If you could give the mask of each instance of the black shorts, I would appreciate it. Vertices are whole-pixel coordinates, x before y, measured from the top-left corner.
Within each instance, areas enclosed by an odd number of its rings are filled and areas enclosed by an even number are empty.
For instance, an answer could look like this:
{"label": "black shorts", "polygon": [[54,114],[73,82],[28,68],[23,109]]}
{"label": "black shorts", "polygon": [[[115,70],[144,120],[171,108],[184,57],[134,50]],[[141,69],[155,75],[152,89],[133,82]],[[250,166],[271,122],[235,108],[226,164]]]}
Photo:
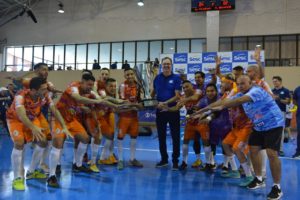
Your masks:
{"label": "black shorts", "polygon": [[285,128],[286,128],[290,127],[291,123],[291,119],[287,118],[285,120]]}
{"label": "black shorts", "polygon": [[280,149],[281,140],[283,129],[283,127],[276,127],[278,128],[274,128],[267,131],[257,131],[253,129],[253,131],[250,135],[248,144],[251,146],[258,146],[262,148],[263,149],[272,149],[276,151],[279,151]]}

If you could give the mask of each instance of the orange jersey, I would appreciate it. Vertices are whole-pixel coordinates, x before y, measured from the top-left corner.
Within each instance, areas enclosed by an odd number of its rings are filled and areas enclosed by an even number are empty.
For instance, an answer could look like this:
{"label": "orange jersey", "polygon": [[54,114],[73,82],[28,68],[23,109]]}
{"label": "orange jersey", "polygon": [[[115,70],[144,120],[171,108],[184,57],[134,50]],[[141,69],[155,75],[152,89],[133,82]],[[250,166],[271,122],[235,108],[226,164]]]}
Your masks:
{"label": "orange jersey", "polygon": [[[251,121],[247,116],[243,109],[242,105],[239,106],[230,108],[229,111],[233,123],[233,127],[236,128],[250,128],[253,126]],[[236,95],[239,91],[235,89],[233,89],[228,93],[227,94],[226,98],[229,98]]]}
{"label": "orange jersey", "polygon": [[[77,82],[72,82],[64,92],[61,97],[57,103],[57,109],[58,109],[65,120],[65,121],[69,122],[73,120],[76,116],[76,114],[81,113],[80,106],[84,105],[80,103],[79,103],[74,99],[73,99],[71,95],[75,93],[82,95],[80,86],[80,82],[79,81]],[[91,94],[93,93],[92,91]]]}
{"label": "orange jersey", "polygon": [[104,81],[98,80],[97,83],[97,91],[98,93],[101,97],[106,96],[105,86],[106,86]]}
{"label": "orange jersey", "polygon": [[[139,88],[137,84],[137,83],[131,85],[130,86],[126,80],[125,82],[120,85],[119,91],[119,95],[120,99],[127,100],[132,103],[138,103],[140,100],[140,96]],[[130,111],[126,112],[123,112],[118,115],[121,117],[137,117],[137,111]]]}
{"label": "orange jersey", "polygon": [[24,106],[26,113],[27,117],[32,121],[36,118],[41,114],[41,107],[45,105],[49,106],[54,104],[48,92],[43,98],[38,98],[36,102],[31,98],[29,89],[23,89],[25,90],[21,90],[15,97],[14,100],[9,109],[7,109],[7,119],[18,119],[18,116],[16,110],[19,107]]}
{"label": "orange jersey", "polygon": [[[187,112],[187,115],[192,114],[194,113],[194,109],[197,105],[199,103],[199,99],[201,99],[200,97],[198,100],[190,101],[186,102],[184,105]],[[197,120],[193,120],[195,121],[189,121],[188,123],[192,125],[194,125],[198,123]],[[181,99],[183,99],[187,97],[183,94],[181,97]],[[193,96],[196,92],[198,94],[197,90],[194,90],[194,93],[192,94]]]}

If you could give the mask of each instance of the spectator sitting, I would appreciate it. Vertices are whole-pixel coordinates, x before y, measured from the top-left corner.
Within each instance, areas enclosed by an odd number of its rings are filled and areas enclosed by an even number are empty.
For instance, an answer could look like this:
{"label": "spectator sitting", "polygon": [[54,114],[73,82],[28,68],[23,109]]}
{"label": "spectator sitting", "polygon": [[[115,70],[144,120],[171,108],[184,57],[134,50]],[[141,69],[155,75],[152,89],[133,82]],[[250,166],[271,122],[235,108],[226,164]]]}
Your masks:
{"label": "spectator sitting", "polygon": [[111,63],[110,69],[117,69],[117,66],[118,62],[116,60],[112,65]]}
{"label": "spectator sitting", "polygon": [[94,61],[92,69],[94,70],[101,69],[101,67],[95,58]]}
{"label": "spectator sitting", "polygon": [[122,69],[129,69],[130,67],[130,63],[129,65],[127,60],[124,61],[126,62],[122,65]]}

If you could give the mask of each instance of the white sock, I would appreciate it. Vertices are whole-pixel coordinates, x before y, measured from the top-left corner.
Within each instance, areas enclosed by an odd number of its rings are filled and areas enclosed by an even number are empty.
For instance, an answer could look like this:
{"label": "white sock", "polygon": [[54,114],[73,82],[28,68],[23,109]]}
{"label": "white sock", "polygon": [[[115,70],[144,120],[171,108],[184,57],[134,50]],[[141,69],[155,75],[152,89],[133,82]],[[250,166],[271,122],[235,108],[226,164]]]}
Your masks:
{"label": "white sock", "polygon": [[134,160],[135,158],[136,147],[137,139],[133,139],[133,137],[130,141],[130,160]]}
{"label": "white sock", "polygon": [[95,144],[93,140],[92,142],[91,147],[91,158],[92,164],[96,164],[96,160],[98,153],[99,147],[100,145],[99,144]]}
{"label": "white sock", "polygon": [[36,168],[40,162],[42,156],[45,149],[46,148],[43,148],[37,145],[36,144],[33,152],[30,166],[28,170],[30,172],[34,172]]}
{"label": "white sock", "polygon": [[266,177],[266,173],[267,161],[268,157],[265,149],[261,150],[260,152],[262,159],[262,174],[261,172],[262,176],[262,177]]}
{"label": "white sock", "polygon": [[104,147],[103,147],[100,160],[104,160],[108,158],[108,155],[107,154],[110,148],[112,141],[113,140],[106,139],[105,142]]}
{"label": "white sock", "polygon": [[188,144],[183,144],[182,151],[183,156],[183,160],[186,164],[187,163],[188,157],[188,148],[189,150]]}
{"label": "white sock", "polygon": [[62,152],[62,149],[57,149],[59,148],[52,147],[51,151],[50,152],[49,160],[50,176],[55,176],[55,174],[56,168],[59,162],[60,156]]}
{"label": "white sock", "polygon": [[112,139],[111,141],[110,139],[111,143],[109,147],[109,155],[113,155],[114,145],[114,139]]}
{"label": "white sock", "polygon": [[232,170],[235,171],[237,170],[237,167],[236,162],[234,157],[235,157],[233,154],[232,156],[228,156],[229,162]]}
{"label": "white sock", "polygon": [[214,153],[212,152],[211,151],[209,160],[210,164],[214,165],[215,164]]}
{"label": "white sock", "polygon": [[228,168],[228,165],[229,161],[228,156],[224,155],[223,156],[223,160],[224,158],[223,165],[224,167]]}
{"label": "white sock", "polygon": [[119,140],[118,138],[118,156],[120,161],[124,160],[123,159],[123,147],[122,146],[123,140]]}
{"label": "white sock", "polygon": [[211,164],[210,161],[211,151],[211,147],[209,146],[204,146],[205,158],[207,164]]}
{"label": "white sock", "polygon": [[18,178],[19,177],[24,178],[24,173],[22,176],[23,164],[22,166],[23,154],[24,150],[20,150],[13,148],[13,150],[11,156],[11,162],[14,175],[14,179]]}
{"label": "white sock", "polygon": [[73,148],[73,164],[76,164],[77,148],[79,147],[75,148]]}
{"label": "white sock", "polygon": [[49,158],[49,154],[51,149],[52,143],[52,141],[48,141],[48,143],[43,153],[40,163],[40,165],[43,164],[47,164],[47,162]]}
{"label": "white sock", "polygon": [[62,150],[60,154],[59,155],[59,160],[57,165],[61,165],[62,153],[63,155],[63,149],[60,150]]}
{"label": "white sock", "polygon": [[200,160],[200,154],[196,154],[196,159],[199,160]]}
{"label": "white sock", "polygon": [[246,177],[248,177],[252,176],[252,175],[250,167],[247,162],[243,162],[245,163],[241,163],[241,165],[245,173]]}
{"label": "white sock", "polygon": [[21,176],[22,177],[26,176],[25,175],[24,163],[25,153],[26,144],[25,143],[24,148],[22,151],[22,158],[20,170]]}
{"label": "white sock", "polygon": [[76,158],[76,165],[77,167],[81,167],[82,166],[82,162],[85,152],[86,154],[87,144],[82,144],[84,143],[80,142],[77,149]]}

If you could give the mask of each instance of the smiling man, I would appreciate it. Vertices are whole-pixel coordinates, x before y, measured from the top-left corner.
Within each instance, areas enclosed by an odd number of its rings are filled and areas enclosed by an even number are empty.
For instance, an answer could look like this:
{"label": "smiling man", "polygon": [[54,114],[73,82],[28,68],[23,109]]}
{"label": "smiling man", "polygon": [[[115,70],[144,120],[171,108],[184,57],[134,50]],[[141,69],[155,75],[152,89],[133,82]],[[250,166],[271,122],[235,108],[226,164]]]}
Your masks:
{"label": "smiling man", "polygon": [[181,90],[181,78],[177,75],[173,74],[172,69],[172,59],[168,57],[162,58],[162,73],[156,76],[153,83],[153,88],[152,95],[153,99],[156,95],[156,98],[159,102],[156,113],[156,123],[158,132],[159,144],[159,148],[161,156],[161,162],[157,163],[156,167],[164,167],[168,165],[168,156],[166,142],[166,134],[167,124],[169,123],[170,128],[172,137],[173,145],[173,155],[172,153],[173,170],[178,170],[179,168],[178,164],[179,160],[178,159],[180,155],[180,115],[179,111],[173,112],[165,111],[163,108],[167,106],[171,107],[176,105],[176,101],[179,99]]}

